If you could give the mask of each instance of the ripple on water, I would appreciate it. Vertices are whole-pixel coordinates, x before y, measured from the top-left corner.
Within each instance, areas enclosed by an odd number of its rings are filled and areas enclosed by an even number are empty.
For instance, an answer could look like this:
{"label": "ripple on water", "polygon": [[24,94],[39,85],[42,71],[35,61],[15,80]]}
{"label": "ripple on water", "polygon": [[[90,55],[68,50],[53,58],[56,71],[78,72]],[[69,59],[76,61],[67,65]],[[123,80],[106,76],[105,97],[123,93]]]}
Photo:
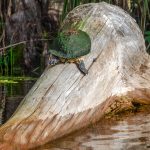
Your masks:
{"label": "ripple on water", "polygon": [[48,144],[38,149],[41,150],[65,150],[116,150],[145,150],[150,149],[150,113],[144,113],[140,114],[139,113],[123,118],[121,120],[107,119],[96,124],[92,125],[89,127],[85,129],[83,129],[75,133],[69,135],[54,142]]}

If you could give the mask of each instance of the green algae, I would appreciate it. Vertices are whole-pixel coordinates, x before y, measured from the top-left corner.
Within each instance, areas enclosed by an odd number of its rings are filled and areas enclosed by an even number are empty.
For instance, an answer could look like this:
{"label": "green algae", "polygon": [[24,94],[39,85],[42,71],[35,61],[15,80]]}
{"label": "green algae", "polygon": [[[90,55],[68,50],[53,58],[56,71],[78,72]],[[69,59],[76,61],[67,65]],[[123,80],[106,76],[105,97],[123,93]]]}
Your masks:
{"label": "green algae", "polygon": [[30,81],[28,80],[32,81],[30,80],[34,81],[32,80],[37,80],[37,78],[29,77],[23,77],[25,76],[21,77],[13,77],[5,76],[1,76],[0,79],[0,84],[15,84],[21,81]]}

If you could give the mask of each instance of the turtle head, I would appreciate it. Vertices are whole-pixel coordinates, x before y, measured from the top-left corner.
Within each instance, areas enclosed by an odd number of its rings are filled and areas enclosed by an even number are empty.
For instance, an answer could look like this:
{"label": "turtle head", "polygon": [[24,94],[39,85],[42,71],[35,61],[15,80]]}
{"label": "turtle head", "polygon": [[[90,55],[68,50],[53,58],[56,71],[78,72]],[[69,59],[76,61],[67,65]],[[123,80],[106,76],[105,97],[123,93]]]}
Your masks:
{"label": "turtle head", "polygon": [[58,57],[50,53],[49,54],[49,65],[55,65],[60,61]]}

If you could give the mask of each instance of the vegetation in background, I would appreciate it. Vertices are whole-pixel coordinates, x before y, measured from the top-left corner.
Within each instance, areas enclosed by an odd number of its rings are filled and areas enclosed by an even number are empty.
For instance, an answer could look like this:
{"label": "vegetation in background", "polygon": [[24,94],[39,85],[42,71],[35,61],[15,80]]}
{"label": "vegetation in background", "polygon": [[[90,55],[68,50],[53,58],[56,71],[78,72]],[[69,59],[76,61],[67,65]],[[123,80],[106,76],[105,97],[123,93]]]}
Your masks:
{"label": "vegetation in background", "polygon": [[3,55],[0,55],[0,73],[1,77],[3,75],[8,76],[23,75],[24,73],[22,69],[22,65],[23,51],[22,52],[23,47],[20,45],[19,45],[15,47],[11,47],[6,50],[1,54]]}
{"label": "vegetation in background", "polygon": [[[38,1],[32,0],[28,1],[16,0],[1,0],[0,3],[0,50],[1,62],[0,66],[1,70],[0,74],[5,75],[11,75],[11,76],[15,75],[16,71],[19,67],[21,73],[18,75],[22,75],[22,71],[29,75],[32,71],[35,76],[35,69],[40,68],[41,62],[40,63],[42,55],[43,57],[43,52],[46,48],[44,49],[46,41],[43,37],[44,32],[50,33],[47,35],[51,35],[51,30],[52,32],[50,17],[49,19],[48,12],[49,0],[43,0],[45,1],[40,0]],[[23,45],[22,49],[17,50],[19,49],[17,47],[21,45]],[[41,73],[39,69],[39,71],[38,76]],[[17,60],[17,64],[15,63]]]}
{"label": "vegetation in background", "polygon": [[[28,67],[28,69],[34,73],[42,67],[40,63],[44,63],[45,57],[43,60],[43,54],[45,54],[48,46],[46,42],[37,41],[37,39],[48,39],[51,35],[51,29],[55,28],[55,24],[51,24],[47,15],[48,9],[49,0],[38,2],[38,6],[36,4],[32,4],[35,10],[32,10],[30,6],[30,2],[26,4],[29,8],[29,12],[27,11],[23,13],[23,9],[18,5],[18,0],[14,0],[11,4],[12,0],[2,0],[0,3],[0,61],[0,75],[13,76],[18,75],[24,75],[23,66],[25,62]],[[145,37],[146,47],[147,45],[147,51],[150,52],[150,0],[64,0],[64,5],[61,20],[62,21],[65,17],[72,9],[81,4],[90,3],[102,2],[102,1],[122,7],[125,10],[129,12],[132,17],[136,20],[140,27]],[[5,20],[13,20],[13,16],[18,17],[15,21],[22,22],[21,25],[18,23],[14,24],[7,22],[7,25],[10,25],[10,27],[5,28]],[[17,45],[19,46],[14,46],[7,48],[2,48],[11,44],[18,43],[23,41],[24,43]],[[7,35],[11,35],[12,37],[4,36],[8,28],[11,32]],[[8,43],[5,41],[6,37],[13,43]],[[21,18],[18,14],[27,14]],[[39,7],[40,5],[40,9],[37,13],[36,7]],[[10,16],[10,19],[5,19],[5,16]],[[31,15],[32,17],[29,19],[26,17]],[[31,61],[36,63],[39,65],[34,65]],[[16,33],[13,36],[12,35],[13,31]],[[38,18],[34,23],[32,21],[36,19]],[[35,15],[41,16],[39,18]],[[14,7],[12,4],[16,4]],[[43,15],[39,15],[40,13]],[[19,26],[18,28],[15,26]]]}

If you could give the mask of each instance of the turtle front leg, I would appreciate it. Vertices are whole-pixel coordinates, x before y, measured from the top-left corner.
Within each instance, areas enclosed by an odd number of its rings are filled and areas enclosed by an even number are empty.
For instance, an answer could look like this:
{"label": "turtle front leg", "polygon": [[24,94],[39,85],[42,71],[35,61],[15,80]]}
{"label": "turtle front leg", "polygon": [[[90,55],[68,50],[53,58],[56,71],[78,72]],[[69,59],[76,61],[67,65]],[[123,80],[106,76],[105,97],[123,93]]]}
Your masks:
{"label": "turtle front leg", "polygon": [[77,61],[77,63],[76,63],[79,70],[85,75],[89,74],[88,73],[88,71],[85,67],[85,65],[83,59],[83,58],[79,58]]}
{"label": "turtle front leg", "polygon": [[51,54],[49,54],[49,65],[53,66],[54,65],[58,64],[60,61],[61,60],[57,57]]}

